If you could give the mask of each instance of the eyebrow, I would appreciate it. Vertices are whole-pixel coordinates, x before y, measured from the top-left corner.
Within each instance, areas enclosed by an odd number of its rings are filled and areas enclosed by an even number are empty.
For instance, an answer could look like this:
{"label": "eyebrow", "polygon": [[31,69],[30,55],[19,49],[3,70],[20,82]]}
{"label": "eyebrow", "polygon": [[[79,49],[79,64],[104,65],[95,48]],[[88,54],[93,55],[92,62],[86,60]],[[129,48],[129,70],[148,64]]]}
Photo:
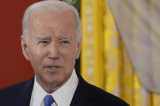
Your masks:
{"label": "eyebrow", "polygon": [[50,37],[37,37],[36,40],[50,40],[52,38]]}
{"label": "eyebrow", "polygon": [[64,36],[59,39],[71,39],[72,41],[72,37],[70,36]]}
{"label": "eyebrow", "polygon": [[[40,40],[51,40],[51,37],[38,37],[35,39],[39,41]],[[63,39],[71,39],[72,41],[72,37],[70,36],[64,36],[60,38],[60,40]]]}

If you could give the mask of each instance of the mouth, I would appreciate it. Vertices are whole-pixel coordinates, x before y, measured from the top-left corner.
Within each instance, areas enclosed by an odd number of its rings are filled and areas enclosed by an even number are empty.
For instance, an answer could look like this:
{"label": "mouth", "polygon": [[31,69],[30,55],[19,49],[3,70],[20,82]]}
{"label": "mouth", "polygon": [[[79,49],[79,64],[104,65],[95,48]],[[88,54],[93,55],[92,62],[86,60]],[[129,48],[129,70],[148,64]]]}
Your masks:
{"label": "mouth", "polygon": [[58,68],[60,68],[60,66],[47,66],[44,68],[48,68],[54,70]]}
{"label": "mouth", "polygon": [[55,66],[50,66],[47,68],[53,69],[57,69],[59,67]]}

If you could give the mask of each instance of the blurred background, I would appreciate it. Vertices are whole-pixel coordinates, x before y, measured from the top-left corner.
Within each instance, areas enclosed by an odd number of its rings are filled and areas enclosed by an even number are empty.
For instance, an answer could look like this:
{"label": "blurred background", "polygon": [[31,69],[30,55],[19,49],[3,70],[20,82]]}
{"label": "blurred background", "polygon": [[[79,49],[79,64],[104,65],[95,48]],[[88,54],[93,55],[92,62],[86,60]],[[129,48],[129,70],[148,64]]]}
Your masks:
{"label": "blurred background", "polygon": [[[101,88],[106,91],[111,93],[119,97],[124,100],[132,106],[160,106],[160,37],[160,1],[156,0],[63,0],[77,8],[81,18],[82,28],[82,49],[80,59],[76,61],[76,65],[75,67],[76,71],[80,72],[83,78],[88,82]],[[0,89],[29,79],[33,77],[34,73],[32,68],[29,62],[24,57],[22,53],[21,46],[20,37],[22,33],[22,19],[25,9],[30,5],[41,0],[1,0],[0,3],[0,64]]]}

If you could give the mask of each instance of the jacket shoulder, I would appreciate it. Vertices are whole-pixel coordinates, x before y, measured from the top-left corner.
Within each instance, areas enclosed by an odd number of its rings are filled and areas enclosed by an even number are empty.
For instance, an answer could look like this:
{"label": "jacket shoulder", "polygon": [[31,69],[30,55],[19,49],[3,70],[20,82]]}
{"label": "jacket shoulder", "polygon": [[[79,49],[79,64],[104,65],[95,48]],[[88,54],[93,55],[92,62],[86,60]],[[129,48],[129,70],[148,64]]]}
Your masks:
{"label": "jacket shoulder", "polygon": [[0,90],[0,97],[3,96],[8,95],[6,94],[11,94],[15,93],[15,92],[20,90],[25,84],[26,81],[22,81],[24,82],[21,82],[17,84],[11,86],[1,89]]}
{"label": "jacket shoulder", "polygon": [[11,86],[1,89],[0,90],[0,98],[3,97],[9,96],[7,95],[9,94],[10,96],[14,95],[14,96],[18,94],[18,93],[22,93],[26,91],[27,89],[31,88],[31,90],[34,82],[34,77],[26,81],[21,82]]}
{"label": "jacket shoulder", "polygon": [[[34,78],[31,79],[26,81],[24,81],[19,83],[8,87],[4,88],[0,90],[0,106],[10,106],[14,104],[16,106],[28,106],[29,104],[32,90],[34,81]],[[9,99],[9,103],[8,101]]]}
{"label": "jacket shoulder", "polygon": [[95,86],[90,84],[90,85],[93,90],[94,99],[92,100],[97,101],[98,104],[96,105],[105,106],[107,104],[109,106],[129,106],[129,104],[128,104],[124,101],[118,97],[101,89]]}
{"label": "jacket shoulder", "polygon": [[[79,79],[79,83],[77,89],[73,98],[73,100],[71,106],[75,106],[77,103],[82,104],[81,102],[84,102],[83,106],[129,106],[129,104],[128,104],[124,101],[118,97],[113,95],[114,94],[111,94],[95,86],[90,84],[83,79],[79,73],[77,73],[77,75]],[[80,106],[82,105],[77,105]]]}

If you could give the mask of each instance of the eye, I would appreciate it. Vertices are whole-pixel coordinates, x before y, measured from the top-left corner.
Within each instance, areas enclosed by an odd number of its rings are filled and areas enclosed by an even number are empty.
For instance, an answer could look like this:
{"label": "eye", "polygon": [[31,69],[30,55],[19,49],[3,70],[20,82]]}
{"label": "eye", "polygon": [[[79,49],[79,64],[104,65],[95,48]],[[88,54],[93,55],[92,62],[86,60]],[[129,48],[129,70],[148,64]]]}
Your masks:
{"label": "eye", "polygon": [[39,43],[48,43],[48,41],[42,41]]}
{"label": "eye", "polygon": [[69,41],[62,41],[62,43],[69,43]]}
{"label": "eye", "polygon": [[60,45],[62,46],[66,46],[70,44],[70,41],[68,40],[62,40],[64,41],[60,41]]}

